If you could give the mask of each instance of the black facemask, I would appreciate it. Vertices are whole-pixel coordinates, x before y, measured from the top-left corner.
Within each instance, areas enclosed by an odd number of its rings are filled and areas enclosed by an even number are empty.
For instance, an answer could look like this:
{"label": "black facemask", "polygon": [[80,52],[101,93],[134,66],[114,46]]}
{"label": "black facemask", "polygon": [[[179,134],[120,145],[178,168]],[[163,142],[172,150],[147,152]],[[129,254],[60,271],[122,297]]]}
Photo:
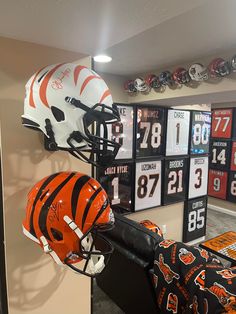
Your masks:
{"label": "black facemask", "polygon": [[[66,101],[79,108],[85,111],[83,118],[84,130],[84,134],[79,131],[75,131],[71,133],[67,141],[71,148],[70,153],[74,156],[84,161],[92,164],[97,167],[101,166],[104,167],[112,163],[114,160],[118,152],[121,145],[118,143],[109,139],[108,138],[108,132],[107,125],[120,121],[120,117],[118,109],[114,104],[112,108],[103,104],[97,104],[90,108],[83,104],[79,101],[74,98],[66,97]],[[75,142],[79,143],[83,141],[87,142],[87,146],[83,148],[78,148],[72,143]],[[89,153],[89,157],[85,155],[86,152]]]}

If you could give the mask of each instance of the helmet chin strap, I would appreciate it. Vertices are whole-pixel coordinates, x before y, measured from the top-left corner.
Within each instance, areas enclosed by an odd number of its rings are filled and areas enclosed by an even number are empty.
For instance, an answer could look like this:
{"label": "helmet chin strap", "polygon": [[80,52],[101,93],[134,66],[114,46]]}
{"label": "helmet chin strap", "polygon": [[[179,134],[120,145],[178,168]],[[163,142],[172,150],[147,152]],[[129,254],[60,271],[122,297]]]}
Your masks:
{"label": "helmet chin strap", "polygon": [[43,236],[41,236],[40,239],[43,245],[43,249],[46,254],[50,254],[51,256],[57,264],[64,267],[65,265],[63,264],[58,256],[55,251],[53,251],[49,245],[49,244],[45,237]]}

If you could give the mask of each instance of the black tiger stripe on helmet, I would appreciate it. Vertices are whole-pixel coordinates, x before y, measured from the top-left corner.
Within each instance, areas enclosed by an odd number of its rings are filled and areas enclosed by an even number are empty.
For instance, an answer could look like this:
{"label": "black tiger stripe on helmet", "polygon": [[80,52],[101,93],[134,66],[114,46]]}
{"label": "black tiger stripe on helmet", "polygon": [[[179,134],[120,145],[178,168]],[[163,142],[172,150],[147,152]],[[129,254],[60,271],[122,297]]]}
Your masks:
{"label": "black tiger stripe on helmet", "polygon": [[57,195],[64,186],[73,178],[76,173],[75,172],[71,172],[68,177],[59,185],[56,188],[48,198],[42,207],[40,212],[39,219],[39,227],[44,236],[49,240],[52,240],[48,232],[46,223],[49,209],[50,207]]}
{"label": "black tiger stripe on helmet", "polygon": [[34,229],[33,219],[35,211],[36,205],[38,201],[42,196],[42,193],[44,190],[54,178],[58,176],[61,173],[56,173],[52,175],[48,177],[47,177],[45,181],[43,181],[41,187],[39,189],[34,201],[33,204],[30,217],[30,233],[34,236],[36,237],[35,228]]}

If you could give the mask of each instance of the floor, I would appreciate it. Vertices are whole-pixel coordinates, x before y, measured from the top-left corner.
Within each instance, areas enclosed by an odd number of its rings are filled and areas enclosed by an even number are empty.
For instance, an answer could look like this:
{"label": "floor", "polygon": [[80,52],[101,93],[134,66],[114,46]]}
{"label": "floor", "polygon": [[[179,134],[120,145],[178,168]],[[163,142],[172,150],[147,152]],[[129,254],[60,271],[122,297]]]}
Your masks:
{"label": "floor", "polygon": [[[230,230],[232,231],[236,231],[236,217],[214,211],[208,209],[207,220],[207,228],[206,239],[208,239],[225,232]],[[94,282],[93,291],[94,291],[93,296],[93,314],[124,314],[124,312],[120,310],[120,308],[113,303],[99,287],[97,287],[96,282]],[[221,261],[228,266],[228,263],[224,260]]]}

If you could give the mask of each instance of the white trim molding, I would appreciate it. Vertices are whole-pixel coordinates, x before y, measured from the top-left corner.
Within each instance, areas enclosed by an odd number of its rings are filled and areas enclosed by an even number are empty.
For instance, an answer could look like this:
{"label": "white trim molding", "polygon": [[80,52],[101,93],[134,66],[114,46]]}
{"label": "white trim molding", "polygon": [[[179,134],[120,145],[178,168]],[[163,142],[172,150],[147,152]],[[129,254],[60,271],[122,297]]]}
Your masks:
{"label": "white trim molding", "polygon": [[205,241],[205,236],[198,238],[192,241],[185,243],[184,244],[192,246],[193,245],[198,244],[204,241]]}
{"label": "white trim molding", "polygon": [[214,210],[221,213],[227,214],[232,216],[236,216],[236,211],[231,210],[223,208],[223,207],[216,206],[211,204],[208,204],[208,208],[212,210]]}

